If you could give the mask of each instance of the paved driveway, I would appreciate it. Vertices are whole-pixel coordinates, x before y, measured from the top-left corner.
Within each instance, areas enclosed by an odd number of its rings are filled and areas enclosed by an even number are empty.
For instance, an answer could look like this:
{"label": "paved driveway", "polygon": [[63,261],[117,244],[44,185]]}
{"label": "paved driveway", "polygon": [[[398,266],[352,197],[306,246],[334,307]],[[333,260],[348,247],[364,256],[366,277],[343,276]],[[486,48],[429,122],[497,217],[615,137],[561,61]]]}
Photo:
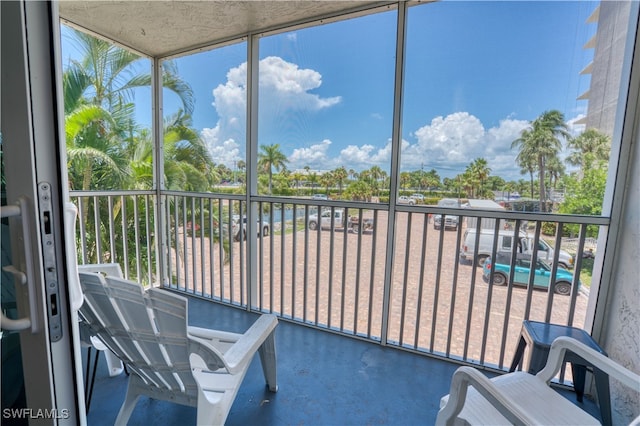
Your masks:
{"label": "paved driveway", "polygon": [[[525,287],[490,287],[482,279],[481,269],[458,264],[456,251],[457,231],[434,231],[432,223],[425,223],[426,215],[398,213],[396,219],[394,262],[390,271],[391,281],[387,339],[398,344],[421,348],[459,358],[478,360],[497,365],[509,365],[523,319],[545,320],[548,311],[552,323],[567,324],[573,297],[554,295],[551,300],[547,292],[536,289],[529,293]],[[258,240],[257,257],[263,261],[258,263],[258,304],[265,310],[270,310],[307,322],[377,339],[382,335],[383,302],[387,235],[387,212],[377,212],[375,233],[354,234],[350,232],[325,230],[288,229],[284,234],[279,232]],[[211,252],[208,242],[187,247],[187,254],[196,253],[195,259],[188,256],[186,265],[195,264],[196,274],[189,278],[192,288],[200,289],[204,281],[206,292],[220,295],[221,286],[227,299],[233,294],[234,301],[246,300],[246,293],[242,294],[240,282],[246,280],[246,270],[240,266],[247,256],[240,256],[241,243],[233,242],[231,262],[220,265],[216,245]],[[583,326],[588,297],[581,293],[575,297],[574,326]],[[224,271],[222,283],[218,273]]]}

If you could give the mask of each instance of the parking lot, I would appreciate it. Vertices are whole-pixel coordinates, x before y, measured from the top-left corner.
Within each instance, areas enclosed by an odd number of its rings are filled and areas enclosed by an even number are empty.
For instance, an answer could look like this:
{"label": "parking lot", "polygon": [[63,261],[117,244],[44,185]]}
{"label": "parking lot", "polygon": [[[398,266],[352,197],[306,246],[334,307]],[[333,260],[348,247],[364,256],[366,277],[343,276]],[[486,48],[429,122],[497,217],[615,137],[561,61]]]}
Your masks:
{"label": "parking lot", "polygon": [[[391,271],[385,271],[388,229],[387,212],[379,211],[375,220],[375,231],[358,234],[341,230],[310,230],[300,224],[293,230],[291,223],[284,235],[276,229],[269,236],[257,239],[259,306],[264,310],[278,312],[284,316],[330,328],[378,339],[382,334],[385,289],[389,295],[387,339],[392,342],[461,358],[480,360],[497,365],[509,363],[523,319],[545,320],[548,316],[551,322],[566,324],[573,309],[573,326],[583,326],[588,297],[579,292],[576,296],[549,295],[546,291],[517,286],[490,286],[482,280],[482,269],[459,264],[456,248],[458,231],[435,231],[424,214],[397,213],[393,251],[395,255]],[[233,291],[235,300],[240,300],[241,276],[246,280],[246,270],[241,269],[240,242],[234,242],[231,250],[235,253],[228,264],[223,265],[225,298]],[[212,257],[207,244],[195,244],[196,276],[209,276],[211,264],[206,259],[217,259],[216,254]],[[389,290],[384,288],[386,273],[392,278]]]}

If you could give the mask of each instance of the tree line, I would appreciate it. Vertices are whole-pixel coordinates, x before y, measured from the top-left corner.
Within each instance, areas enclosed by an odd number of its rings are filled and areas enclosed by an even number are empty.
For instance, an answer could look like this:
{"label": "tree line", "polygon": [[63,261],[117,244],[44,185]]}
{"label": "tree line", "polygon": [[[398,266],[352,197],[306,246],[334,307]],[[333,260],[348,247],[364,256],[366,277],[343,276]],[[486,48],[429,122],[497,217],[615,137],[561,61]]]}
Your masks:
{"label": "tree line", "polygon": [[[68,64],[63,75],[63,85],[68,175],[71,189],[82,190],[129,189],[149,189],[153,187],[154,171],[154,146],[150,130],[141,127],[134,118],[134,88],[151,86],[151,73],[134,72],[139,56],[81,32],[74,32],[74,42],[82,57]],[[517,192],[539,200],[539,211],[547,211],[549,190],[561,188],[571,196],[588,193],[592,204],[601,205],[605,174],[610,150],[610,139],[595,129],[589,129],[573,139],[570,135],[562,113],[556,110],[544,112],[530,124],[510,146],[517,151],[516,162],[528,180],[508,181],[494,175],[485,158],[474,158],[463,172],[452,178],[441,178],[435,169],[427,170],[402,171],[399,176],[399,191],[414,192],[443,191],[469,198],[493,198],[494,191]],[[163,119],[163,175],[159,177],[166,189],[199,192],[219,191],[224,184],[235,183],[230,190],[245,191],[246,162],[238,161],[234,170],[222,164],[216,164],[199,133],[192,125],[191,116],[195,102],[194,94],[188,83],[181,79],[174,64],[168,61],[163,63],[162,76],[163,88],[176,94],[181,102],[181,109]],[[368,200],[387,192],[390,186],[388,173],[377,165],[358,171],[341,166],[331,171],[318,172],[307,166],[301,171],[288,171],[288,159],[279,144],[259,145],[257,168],[259,193],[279,195],[298,195],[308,193],[309,188],[343,199]],[[573,199],[570,213],[585,213],[586,208]],[[577,167],[579,171],[571,176],[566,173],[565,163]],[[564,148],[572,151],[564,162],[559,158]]]}

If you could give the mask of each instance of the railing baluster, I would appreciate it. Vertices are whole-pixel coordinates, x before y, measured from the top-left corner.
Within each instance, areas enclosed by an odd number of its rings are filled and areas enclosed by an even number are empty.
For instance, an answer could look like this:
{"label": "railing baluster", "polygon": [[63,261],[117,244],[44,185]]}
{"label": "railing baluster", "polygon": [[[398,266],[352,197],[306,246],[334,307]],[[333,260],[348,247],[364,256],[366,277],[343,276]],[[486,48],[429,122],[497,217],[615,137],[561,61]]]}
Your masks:
{"label": "railing baluster", "polygon": [[[292,240],[292,259],[291,282],[291,319],[295,320],[296,316],[296,306],[297,298],[296,300],[297,285],[297,243],[298,221],[298,205],[293,203],[292,208],[293,219]],[[305,226],[303,229],[307,227]]]}
{"label": "railing baluster", "polygon": [[304,283],[303,292],[303,323],[307,322],[308,299],[308,295],[309,271],[309,249],[308,251],[310,237],[309,236],[309,207],[307,204],[305,207],[305,227],[304,250],[304,276],[303,285]]}
{"label": "railing baluster", "polygon": [[140,241],[139,216],[137,197],[133,196],[135,197],[131,197],[133,208],[134,217],[133,221],[135,246],[136,272],[136,278],[138,281],[142,281],[141,262],[141,257],[140,246],[138,242]]}
{"label": "railing baluster", "polygon": [[[317,327],[319,320],[319,297],[320,275],[322,264],[321,256],[322,238],[322,208],[318,206],[318,211],[317,218],[318,222],[316,232],[316,256],[315,263],[316,267],[315,280],[315,296],[314,323]],[[331,226],[330,230],[333,231],[334,213],[334,208],[330,207],[330,220]]]}
{"label": "railing baluster", "polygon": [[348,239],[347,230],[345,227],[344,231],[343,242],[343,263],[341,281],[341,293],[340,316],[340,324],[339,329],[344,332],[345,308],[346,304],[347,278],[347,265],[349,260],[348,253]]}
{"label": "railing baluster", "polygon": [[[453,337],[454,316],[455,312],[458,279],[459,265],[460,263],[458,259],[461,247],[462,233],[462,226],[458,226],[456,233],[456,243],[454,257],[455,255],[454,268],[452,282],[452,288],[450,298],[450,306],[447,336],[446,345],[445,356],[449,358],[451,351],[451,344]],[[426,238],[426,230],[429,221],[427,217],[425,227],[425,240]],[[461,218],[460,225],[464,219],[464,218]]]}
{"label": "railing baluster", "polygon": [[[109,261],[117,263],[119,260],[117,256],[115,240],[115,232],[114,228],[115,226],[114,222],[113,207],[113,196],[109,196],[108,199],[109,225],[108,229],[109,229],[110,253],[110,257]],[[126,267],[122,269],[126,269]]]}
{"label": "railing baluster", "polygon": [[[356,268],[356,282],[355,280],[356,287],[355,298],[354,321],[354,334],[358,335],[359,324],[358,320],[360,305],[360,287],[361,289],[360,281],[362,266],[362,243],[363,233],[358,231],[357,238],[357,245]],[[363,222],[362,209],[359,209],[359,215],[358,217],[360,225]],[[345,228],[347,224],[347,220],[346,213],[347,209],[345,209],[345,217],[343,218],[345,221]]]}
{"label": "railing baluster", "polygon": [[[209,287],[210,297],[215,300],[215,258],[214,254],[215,242],[215,237],[216,228],[214,220],[214,205],[213,198],[209,198],[208,202],[209,218],[209,223],[208,221],[209,229],[209,248],[208,246],[209,254]],[[219,239],[221,236],[219,233]]]}
{"label": "railing baluster", "polygon": [[439,234],[438,253],[434,291],[434,295],[432,311],[431,334],[429,344],[429,352],[433,352],[436,334],[437,318],[437,311],[440,288],[442,261],[444,249],[444,234],[446,231],[445,220],[445,216],[443,215]]}
{"label": "railing baluster", "polygon": [[412,211],[406,214],[407,220],[407,224],[405,240],[405,255],[403,272],[402,293],[400,308],[401,309],[400,316],[399,345],[403,347],[404,341],[404,328],[406,312],[409,267],[410,263],[411,243],[412,215]]}
{"label": "railing baluster", "polygon": [[[281,244],[280,260],[280,316],[282,316],[286,313],[285,305],[286,265],[285,258],[286,260],[286,239],[285,241],[286,233],[285,212],[286,206],[283,202],[280,205],[280,246]],[[269,227],[270,231],[268,236],[273,243],[274,237],[274,217],[273,204],[271,207],[271,214],[269,220]],[[258,231],[263,239],[265,237],[262,231],[263,226],[261,222]]]}
{"label": "railing baluster", "polygon": [[428,222],[428,215],[425,213],[423,218],[424,222],[422,233],[421,256],[418,284],[417,309],[416,320],[414,334],[414,341],[413,345],[414,349],[418,349],[422,315],[422,302],[423,296],[425,275],[427,252]]}
{"label": "railing baluster", "polygon": [[[472,271],[468,301],[464,341],[463,348],[463,360],[467,360],[469,345],[473,307],[475,289],[476,275],[475,270],[478,265],[478,256],[474,254],[474,258],[472,262]],[[481,231],[481,219],[479,218],[476,222],[476,231],[474,245],[477,249],[479,246]],[[444,221],[444,216],[442,220]]]}
{"label": "railing baluster", "polygon": [[[330,231],[329,254],[329,263],[328,261],[329,270],[327,276],[328,281],[327,282],[327,327],[331,329],[332,317],[332,298],[333,284],[334,262],[334,255],[335,235],[336,231],[335,226],[335,218],[332,222]],[[343,238],[347,237],[348,210],[346,207],[343,211],[343,229],[342,227]]]}
{"label": "railing baluster", "polygon": [[[219,278],[219,297],[222,302],[223,300],[225,276],[224,270],[225,256],[225,250],[226,248],[224,243],[225,239],[224,235],[225,231],[224,222],[223,200],[221,197],[218,201],[218,209],[219,245],[218,250],[219,256],[219,269],[220,273]],[[233,239],[228,223],[226,227],[228,232],[226,241],[229,246],[229,251],[231,251]],[[227,256],[232,256],[229,252]]]}
{"label": "railing baluster", "polygon": [[[78,220],[79,226],[79,231],[81,246],[81,252],[83,265],[89,263],[87,255],[87,240],[86,236],[87,232],[86,227],[84,220]],[[85,207],[84,198],[79,196],[77,204],[78,206],[78,217],[82,219],[85,217]]]}
{"label": "railing baluster", "polygon": [[[368,315],[367,338],[372,338],[372,315],[374,311],[373,303],[376,278],[375,272],[376,268],[377,226],[378,220],[377,218],[378,210],[373,210],[373,221],[374,225],[371,238],[372,239],[370,259],[371,259],[369,293]],[[360,233],[364,233],[363,222],[360,223],[361,229]],[[343,261],[343,271],[346,269]],[[346,239],[346,233],[345,235],[345,241]]]}
{"label": "railing baluster", "polygon": [[124,195],[121,195],[120,198],[121,207],[120,211],[121,215],[121,226],[123,250],[123,255],[124,271],[125,279],[129,279],[129,262],[127,238],[128,232],[127,226],[126,207],[126,201]]}
{"label": "railing baluster", "polygon": [[572,284],[571,300],[567,317],[567,325],[571,326],[573,325],[577,298],[580,290],[579,284],[580,280],[585,242],[588,228],[586,224],[582,224],[580,228],[577,248],[574,261],[574,278]]}
{"label": "railing baluster", "polygon": [[96,245],[96,263],[104,263],[103,255],[102,246],[101,224],[101,220],[99,208],[99,200],[97,196],[92,197],[93,201],[94,225],[94,229]]}

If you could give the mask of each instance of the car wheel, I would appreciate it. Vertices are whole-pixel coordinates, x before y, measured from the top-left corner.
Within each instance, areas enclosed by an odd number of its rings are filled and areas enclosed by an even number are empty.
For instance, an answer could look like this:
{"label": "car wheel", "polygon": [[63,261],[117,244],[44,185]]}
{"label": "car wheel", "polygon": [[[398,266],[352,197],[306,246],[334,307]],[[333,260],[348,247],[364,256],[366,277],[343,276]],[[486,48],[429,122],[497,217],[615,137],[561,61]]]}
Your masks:
{"label": "car wheel", "polygon": [[494,285],[503,286],[507,284],[507,278],[504,274],[500,273],[494,273],[493,278],[493,283]]}
{"label": "car wheel", "polygon": [[352,224],[351,228],[352,232],[356,234],[360,233],[360,228],[359,224]]}
{"label": "car wheel", "polygon": [[433,227],[434,230],[439,230],[440,228],[440,227],[434,224]]}
{"label": "car wheel", "polygon": [[263,229],[262,235],[266,237],[267,236],[269,235],[269,228],[265,226]]}
{"label": "car wheel", "polygon": [[242,233],[242,239],[246,241],[246,231],[243,230]]}
{"label": "car wheel", "polygon": [[486,262],[488,258],[488,256],[484,255],[478,255],[477,258],[477,266],[480,267],[484,267],[484,265]]}
{"label": "car wheel", "polygon": [[563,295],[567,295],[567,296],[571,294],[571,284],[567,282],[561,281],[562,282],[557,282],[554,287],[554,292],[557,294]]}
{"label": "car wheel", "polygon": [[312,230],[316,230],[317,228],[317,222],[313,221],[310,221],[308,227]]}

